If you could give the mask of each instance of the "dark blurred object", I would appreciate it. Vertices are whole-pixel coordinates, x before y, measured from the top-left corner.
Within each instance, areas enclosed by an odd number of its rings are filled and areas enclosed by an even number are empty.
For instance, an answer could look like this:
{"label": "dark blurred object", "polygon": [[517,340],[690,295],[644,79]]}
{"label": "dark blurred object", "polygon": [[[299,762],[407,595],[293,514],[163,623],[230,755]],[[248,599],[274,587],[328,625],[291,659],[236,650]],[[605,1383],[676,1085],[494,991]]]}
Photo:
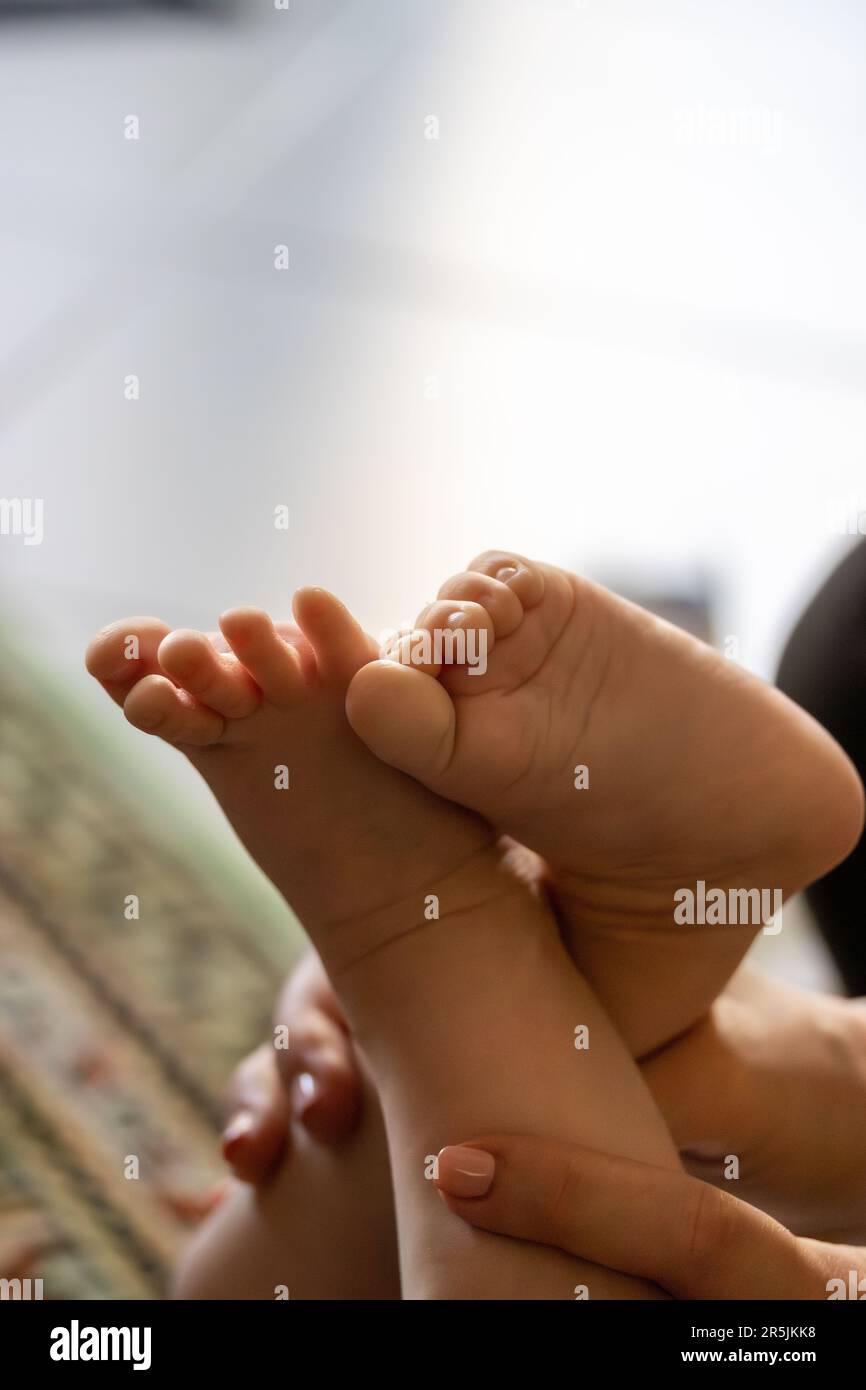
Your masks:
{"label": "dark blurred object", "polygon": [[187,10],[224,8],[223,0],[0,0],[0,16],[27,16],[98,12],[147,9],[156,10],[178,9]]}
{"label": "dark blurred object", "polygon": [[708,590],[701,584],[675,589],[669,586],[652,586],[647,583],[639,585],[612,575],[604,575],[599,581],[613,592],[670,623],[679,627],[700,640],[711,644],[713,640],[712,602]]}
{"label": "dark blurred object", "polygon": [[[779,688],[816,718],[840,743],[854,763],[862,779],[866,772],[866,553],[866,541],[850,552],[811,602],[794,629],[782,656],[777,681]],[[866,837],[862,839],[845,862],[807,890],[808,899],[850,995],[866,994],[866,937],[863,932],[863,891],[866,886]]]}

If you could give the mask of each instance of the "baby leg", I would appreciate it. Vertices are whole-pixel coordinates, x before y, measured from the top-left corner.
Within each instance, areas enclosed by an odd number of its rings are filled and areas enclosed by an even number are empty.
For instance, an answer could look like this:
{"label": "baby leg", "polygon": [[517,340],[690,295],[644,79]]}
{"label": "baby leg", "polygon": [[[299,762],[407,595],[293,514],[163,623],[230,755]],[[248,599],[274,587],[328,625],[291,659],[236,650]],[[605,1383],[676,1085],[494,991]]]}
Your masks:
{"label": "baby leg", "polygon": [[236,1182],[218,1209],[201,1227],[180,1265],[173,1296],[183,1299],[395,1300],[400,1298],[396,1233],[390,1173],[383,1122],[375,1089],[365,1080],[362,1119],[352,1135],[335,1148],[315,1142],[304,1127],[294,1123],[284,1159],[270,1181],[260,1189]]}

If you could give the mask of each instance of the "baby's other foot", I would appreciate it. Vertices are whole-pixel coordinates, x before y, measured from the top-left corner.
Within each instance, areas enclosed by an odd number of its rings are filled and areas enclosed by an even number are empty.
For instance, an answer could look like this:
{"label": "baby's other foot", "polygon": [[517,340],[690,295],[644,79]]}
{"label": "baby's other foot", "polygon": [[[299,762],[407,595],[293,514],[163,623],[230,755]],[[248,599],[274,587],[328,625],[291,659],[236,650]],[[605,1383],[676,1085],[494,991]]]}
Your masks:
{"label": "baby's other foot", "polygon": [[478,818],[431,795],[423,786],[379,761],[352,731],[345,717],[345,694],[350,679],[375,653],[375,646],[340,602],[322,589],[305,589],[294,597],[296,625],[282,624],[279,631],[266,613],[248,607],[224,613],[218,634],[171,630],[157,619],[124,619],[101,632],[88,648],[87,666],[135,726],[178,746],[205,778],[245,846],[328,953],[330,969],[337,970],[416,919],[398,908],[408,897],[417,905],[425,885],[444,876],[492,843],[492,833]]}
{"label": "baby's other foot", "polygon": [[[377,756],[417,778],[434,791],[473,809],[544,857],[553,873],[573,955],[640,1053],[699,1018],[741,958],[762,920],[729,925],[679,925],[674,916],[678,890],[747,889],[778,890],[784,898],[825,872],[849,852],[862,830],[863,788],[843,751],[813,720],[785,697],[685,633],[586,580],[506,552],[487,552],[447,583],[399,648],[400,659],[365,664],[348,687],[347,713],[353,728]],[[651,970],[681,984],[652,1024],[629,1023],[646,1013],[637,1003],[647,981],[633,966],[646,945],[645,927],[652,924]]]}

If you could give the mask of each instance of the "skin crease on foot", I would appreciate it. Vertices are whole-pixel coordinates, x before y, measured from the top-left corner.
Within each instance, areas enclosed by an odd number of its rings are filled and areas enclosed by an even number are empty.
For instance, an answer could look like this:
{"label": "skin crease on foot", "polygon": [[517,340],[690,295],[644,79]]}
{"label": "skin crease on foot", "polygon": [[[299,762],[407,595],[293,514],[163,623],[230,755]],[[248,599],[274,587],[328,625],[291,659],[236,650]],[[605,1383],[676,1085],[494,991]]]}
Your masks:
{"label": "skin crease on foot", "polygon": [[[435,792],[479,812],[500,831],[536,851],[548,864],[570,951],[637,1056],[652,1050],[695,1023],[733,972],[763,922],[683,927],[674,923],[675,894],[682,889],[767,889],[788,896],[827,871],[849,853],[863,829],[863,790],[855,770],[834,740],[790,700],[695,639],[584,579],[504,551],[490,551],[448,581],[395,651],[398,658],[364,664],[348,686],[347,711],[350,724],[377,756],[417,778]],[[486,643],[486,671],[462,665],[421,664],[424,636],[462,629],[475,631],[475,649]]]}

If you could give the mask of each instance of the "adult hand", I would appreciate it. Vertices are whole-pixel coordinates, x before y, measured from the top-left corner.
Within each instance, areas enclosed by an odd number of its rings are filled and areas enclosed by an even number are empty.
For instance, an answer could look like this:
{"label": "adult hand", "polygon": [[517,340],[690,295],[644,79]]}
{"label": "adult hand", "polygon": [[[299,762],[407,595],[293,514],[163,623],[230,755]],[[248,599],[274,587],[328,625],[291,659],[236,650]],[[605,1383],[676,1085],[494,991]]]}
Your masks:
{"label": "adult hand", "polygon": [[574,1146],[518,1136],[496,1135],[441,1150],[436,1183],[450,1209],[475,1227],[559,1248],[571,1254],[652,1281],[678,1299],[826,1299],[830,1297],[866,1297],[866,1248],[836,1245],[798,1237],[754,1207],[691,1176]]}
{"label": "adult hand", "polygon": [[799,1233],[829,1240],[866,1241],[866,1014],[863,1003],[809,992],[766,977],[759,970],[742,966],[704,1020],[683,1037],[643,1062],[641,1071],[664,1116],[689,1172],[757,1205]]}
{"label": "adult hand", "polygon": [[[866,1162],[866,1014],[863,1004],[805,992],[743,966],[700,1025],[641,1063],[642,1071],[692,1175],[710,1181],[771,1213],[798,1233],[854,1242],[866,1239],[866,1189],[861,1181]],[[336,1143],[358,1123],[363,1090],[357,1056],[336,996],[317,956],[311,950],[291,974],[278,1000],[274,1018],[288,1027],[291,1045],[286,1051],[266,1043],[239,1066],[229,1089],[229,1119],[223,1141],[224,1152],[237,1177],[256,1184],[265,1181],[284,1156],[293,1118],[323,1143]],[[733,1180],[731,1159],[737,1159],[738,1177]]]}
{"label": "adult hand", "polygon": [[316,1140],[333,1145],[351,1133],[361,1118],[362,1082],[358,1061],[340,1005],[317,954],[310,949],[289,976],[278,998],[274,1016],[276,1024],[288,1030],[288,1048],[265,1043],[238,1066],[227,1091],[227,1121],[222,1140],[223,1153],[238,1178],[258,1185],[265,1181],[283,1160],[290,1142],[292,1120],[303,1125]]}

